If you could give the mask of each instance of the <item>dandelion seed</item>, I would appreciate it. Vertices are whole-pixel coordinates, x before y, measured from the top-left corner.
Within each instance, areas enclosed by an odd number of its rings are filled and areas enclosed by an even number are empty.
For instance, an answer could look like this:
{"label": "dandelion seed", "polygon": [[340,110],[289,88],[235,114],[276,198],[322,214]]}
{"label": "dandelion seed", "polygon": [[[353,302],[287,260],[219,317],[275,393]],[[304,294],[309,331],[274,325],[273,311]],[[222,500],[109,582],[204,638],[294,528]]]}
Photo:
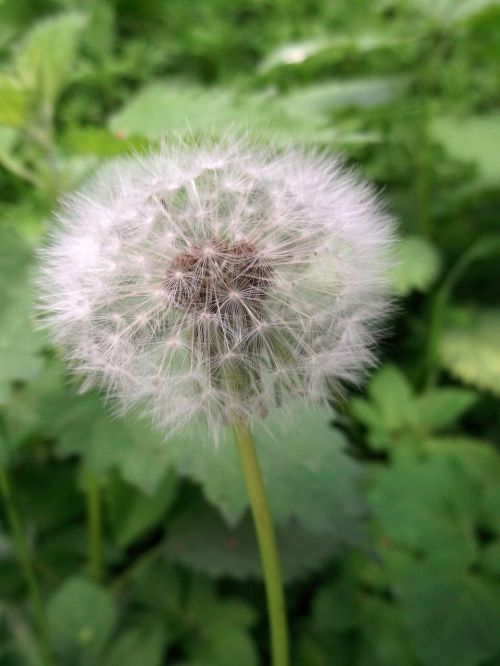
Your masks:
{"label": "dandelion seed", "polygon": [[327,399],[331,383],[357,383],[374,360],[373,346],[388,308],[386,272],[394,225],[379,203],[371,186],[330,157],[297,150],[277,151],[252,145],[248,140],[229,137],[217,143],[207,141],[195,146],[177,141],[146,157],[123,159],[103,169],[82,193],[67,198],[58,214],[58,224],[43,255],[40,282],[45,318],[75,371],[85,376],[86,386],[99,385],[125,408],[138,406],[168,432],[198,415],[205,418],[215,436],[223,424],[236,420],[249,421],[263,414],[263,406],[290,404],[293,398]]}

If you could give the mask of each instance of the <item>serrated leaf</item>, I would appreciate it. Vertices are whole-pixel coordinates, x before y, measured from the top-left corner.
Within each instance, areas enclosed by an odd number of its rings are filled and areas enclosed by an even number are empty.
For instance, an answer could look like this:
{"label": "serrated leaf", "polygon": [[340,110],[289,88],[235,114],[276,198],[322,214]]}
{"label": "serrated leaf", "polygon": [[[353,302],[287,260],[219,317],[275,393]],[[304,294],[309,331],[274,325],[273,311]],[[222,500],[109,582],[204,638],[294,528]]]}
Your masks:
{"label": "serrated leaf", "polygon": [[206,666],[257,666],[258,661],[255,647],[249,635],[249,630],[255,619],[253,609],[244,602],[236,599],[221,599],[216,597],[212,586],[206,582],[194,580],[184,607],[184,613],[191,626],[199,627],[197,634],[186,645],[186,649],[192,662],[202,664]]}
{"label": "serrated leaf", "polygon": [[461,388],[452,387],[429,390],[416,398],[416,407],[418,415],[418,422],[420,426],[428,432],[439,430],[451,426],[478,401],[478,395],[473,391]]}
{"label": "serrated leaf", "polygon": [[24,88],[34,92],[47,104],[54,104],[71,70],[76,53],[81,33],[85,24],[85,17],[80,14],[68,12],[52,18],[45,19],[39,22],[29,31],[16,55],[15,62],[16,71]]}
{"label": "serrated leaf", "polygon": [[496,186],[500,180],[500,157],[498,149],[498,130],[500,119],[499,114],[472,116],[461,118],[446,116],[436,118],[431,125],[431,130],[435,140],[440,142],[451,156],[459,160],[472,163],[476,166],[479,178],[485,185]]}
{"label": "serrated leaf", "polygon": [[169,472],[152,495],[146,495],[139,490],[135,490],[119,479],[113,479],[107,486],[108,507],[112,521],[112,528],[118,545],[122,548],[126,548],[135,540],[143,535],[154,526],[159,523],[176,497],[177,487],[177,479]]}
{"label": "serrated leaf", "polygon": [[133,627],[127,630],[116,638],[104,657],[103,662],[108,666],[161,666],[163,662],[163,653],[168,642],[168,638],[164,626],[157,621],[153,620],[146,625]]}
{"label": "serrated leaf", "polygon": [[48,604],[48,616],[53,643],[56,650],[63,658],[72,660],[73,664],[90,664],[95,662],[110,636],[116,623],[117,615],[112,598],[109,593],[84,578],[74,577],[65,582],[63,586],[53,595]]}
{"label": "serrated leaf", "polygon": [[481,389],[500,395],[500,311],[492,310],[481,310],[471,311],[462,310],[457,313],[455,322],[447,326],[443,332],[439,344],[439,352],[442,364],[449,371],[465,383],[469,383]]}
{"label": "serrated leaf", "polygon": [[[262,578],[262,566],[252,518],[247,514],[236,527],[230,528],[214,510],[197,503],[196,505],[178,515],[170,522],[166,543],[167,556],[173,562],[181,564],[201,573],[214,577],[229,577],[238,579],[255,578]],[[338,544],[334,536],[317,535],[311,534],[299,523],[292,521],[288,525],[277,528],[277,539],[285,582],[301,578],[321,567],[332,554],[338,551]]]}
{"label": "serrated leaf", "polygon": [[390,281],[395,293],[401,296],[406,296],[413,291],[425,292],[435,280],[439,272],[440,266],[440,257],[434,245],[424,238],[417,236],[407,236],[399,242],[396,248],[394,263],[390,275]]}
{"label": "serrated leaf", "polygon": [[475,524],[477,508],[475,488],[462,473],[457,471],[452,461],[432,458],[421,461],[401,461],[388,468],[378,470],[373,479],[369,492],[370,507],[383,536],[394,543],[418,551],[431,552],[457,552],[470,563],[476,555]]}
{"label": "serrated leaf", "polygon": [[[359,483],[362,477],[361,467],[345,453],[346,441],[340,432],[330,427],[330,410],[298,407],[294,412],[292,421],[284,429],[280,412],[269,418],[262,428],[257,427],[255,433],[256,446],[273,515],[276,521],[285,524],[291,518],[297,518],[312,532],[334,532],[343,543],[359,538],[361,521],[365,508],[359,489]],[[206,498],[220,510],[229,524],[234,525],[241,519],[248,503],[232,433],[227,432],[217,449],[199,432],[172,438],[166,445],[172,464],[182,474],[200,483]]]}
{"label": "serrated leaf", "polygon": [[402,612],[409,630],[414,650],[424,665],[449,664],[456,666],[474,666],[484,663],[500,649],[500,634],[497,629],[500,623],[500,586],[495,582],[468,571],[452,558],[441,558],[415,564],[398,586],[398,595],[403,605]]}
{"label": "serrated leaf", "polygon": [[373,377],[368,389],[369,394],[380,415],[383,424],[389,431],[398,430],[416,422],[415,401],[413,391],[409,383],[403,374],[396,366],[386,365]]}
{"label": "serrated leaf", "polygon": [[44,405],[45,431],[57,440],[56,451],[61,457],[81,454],[85,466],[99,472],[115,468],[119,470],[124,480],[148,494],[154,493],[163,479],[171,461],[168,449],[160,435],[152,431],[145,421],[132,418],[113,418],[110,408],[105,405],[103,399],[95,394],[79,396],[67,390],[63,392],[50,395]]}

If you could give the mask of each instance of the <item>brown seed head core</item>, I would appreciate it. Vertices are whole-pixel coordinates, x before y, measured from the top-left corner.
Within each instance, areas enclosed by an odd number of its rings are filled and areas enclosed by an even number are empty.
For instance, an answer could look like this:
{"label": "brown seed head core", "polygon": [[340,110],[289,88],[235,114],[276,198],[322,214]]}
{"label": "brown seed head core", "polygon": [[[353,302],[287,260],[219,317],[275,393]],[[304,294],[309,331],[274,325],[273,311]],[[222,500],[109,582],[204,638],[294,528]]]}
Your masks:
{"label": "brown seed head core", "polygon": [[187,310],[202,311],[209,313],[234,312],[239,306],[252,310],[264,300],[268,291],[273,269],[252,243],[245,240],[232,241],[228,240],[211,240],[202,245],[188,247],[175,256],[170,262],[167,268],[163,285],[169,302]]}

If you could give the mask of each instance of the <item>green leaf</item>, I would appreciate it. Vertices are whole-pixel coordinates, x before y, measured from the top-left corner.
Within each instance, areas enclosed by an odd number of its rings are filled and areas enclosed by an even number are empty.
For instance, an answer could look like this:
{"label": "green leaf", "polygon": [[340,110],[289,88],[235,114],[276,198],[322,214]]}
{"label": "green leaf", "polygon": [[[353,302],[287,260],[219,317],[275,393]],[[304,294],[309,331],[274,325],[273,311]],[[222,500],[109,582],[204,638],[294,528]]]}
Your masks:
{"label": "green leaf", "polygon": [[[212,577],[228,577],[241,579],[262,577],[262,567],[252,519],[248,514],[235,528],[229,528],[215,511],[200,503],[197,503],[170,520],[166,543],[167,555],[170,560]],[[299,523],[292,521],[288,525],[278,527],[277,532],[278,547],[281,557],[284,579],[288,581],[303,578],[323,565],[332,554],[338,552],[338,544],[335,537],[311,534]]]}
{"label": "green leaf", "polygon": [[451,558],[443,557],[415,564],[398,586],[398,595],[404,607],[402,611],[409,630],[414,650],[424,665],[449,664],[456,666],[475,666],[484,663],[500,649],[500,585],[467,570]]}
{"label": "green leaf", "polygon": [[[290,518],[297,518],[313,533],[334,532],[343,543],[355,541],[360,537],[361,520],[365,509],[359,486],[362,476],[361,467],[345,453],[346,441],[340,432],[330,427],[331,414],[329,410],[298,407],[284,427],[282,413],[278,412],[267,420],[265,424],[255,429],[256,446],[273,516],[278,523],[286,524]],[[217,448],[200,432],[172,437],[165,446],[178,472],[200,483],[206,498],[220,510],[229,524],[234,525],[241,519],[248,503],[238,459],[231,432],[227,432]]]}
{"label": "green leaf", "polygon": [[478,509],[475,485],[456,468],[455,461],[433,457],[422,461],[409,460],[399,461],[388,468],[380,468],[374,475],[369,492],[370,506],[383,537],[391,542],[418,552],[456,552],[470,563],[476,555],[475,524]]}
{"label": "green leaf", "polygon": [[473,391],[461,388],[451,387],[431,390],[417,397],[416,402],[417,414],[418,422],[421,428],[428,432],[442,429],[452,425],[477,402],[478,398],[477,394]]}
{"label": "green leaf", "polygon": [[291,135],[295,135],[305,142],[373,142],[373,134],[347,132],[340,128],[332,128],[328,115],[331,109],[353,105],[370,106],[388,99],[398,87],[397,82],[385,80],[368,80],[349,82],[333,82],[280,97],[275,92],[255,93],[238,96],[229,88],[208,88],[176,81],[149,84],[127,103],[124,108],[111,118],[110,129],[121,136],[133,136],[157,139],[172,131],[184,133],[188,130],[196,134],[202,132],[216,133],[230,126],[251,127],[261,141],[263,136],[272,135],[273,141],[289,145]]}
{"label": "green leaf", "polygon": [[443,366],[459,379],[476,387],[500,395],[500,311],[494,310],[461,310],[456,312],[455,322],[448,325],[445,329],[439,342],[439,353]]}
{"label": "green leaf", "polygon": [[113,478],[107,486],[107,499],[112,522],[112,527],[117,543],[121,548],[125,548],[161,521],[174,501],[177,493],[177,480],[172,473],[169,473],[152,495],[145,495],[141,491],[133,489],[118,478]]}
{"label": "green leaf", "polygon": [[15,58],[15,67],[23,87],[39,95],[44,104],[53,105],[56,101],[71,72],[79,41],[86,19],[80,14],[68,12],[52,18],[45,19],[39,22],[28,32]]}
{"label": "green leaf", "polygon": [[148,494],[154,493],[164,478],[167,469],[170,464],[170,453],[161,435],[151,430],[144,420],[138,420],[132,416],[125,418],[113,418],[110,409],[98,395],[91,393],[81,396],[66,390],[49,396],[43,408],[45,421],[44,427],[47,434],[57,440],[56,451],[62,457],[82,455],[85,466],[99,472],[115,468],[119,470],[124,480]]}
{"label": "green leaf", "polygon": [[13,78],[4,74],[0,74],[0,125],[6,125],[15,128],[23,128],[26,122],[27,108],[27,101],[25,92],[19,82]]}
{"label": "green leaf", "polygon": [[194,663],[206,666],[257,666],[258,661],[255,647],[248,632],[255,620],[254,612],[247,604],[242,601],[234,599],[221,599],[216,597],[212,586],[205,582],[195,580],[191,587],[184,609],[184,615],[190,625],[198,628],[197,632],[186,644],[186,650]]}
{"label": "green leaf", "polygon": [[321,58],[321,61],[335,59],[348,55],[369,53],[381,49],[393,48],[405,43],[408,38],[393,35],[387,30],[379,32],[373,30],[356,33],[352,35],[342,35],[334,37],[326,37],[286,43],[271,51],[258,68],[260,72],[265,73],[277,67],[290,66],[297,66],[316,58]]}
{"label": "green leaf", "polygon": [[103,660],[106,666],[161,666],[163,662],[163,653],[168,642],[164,626],[157,620],[153,619],[147,625],[130,628],[120,635],[114,641]]}
{"label": "green leaf", "polygon": [[86,664],[95,663],[104,646],[109,638],[116,624],[117,614],[110,594],[84,578],[74,577],[65,582],[63,586],[53,595],[48,605],[48,615],[52,638],[55,649],[64,659],[71,659],[74,664]]}
{"label": "green leaf", "polygon": [[440,257],[434,245],[424,238],[417,236],[407,236],[398,243],[393,267],[390,274],[390,281],[393,289],[399,296],[406,296],[414,291],[426,292],[437,278],[440,268]]}
{"label": "green leaf", "polygon": [[500,121],[500,115],[496,114],[478,116],[472,116],[460,118],[451,116],[438,117],[432,122],[431,130],[435,140],[441,143],[452,157],[465,162],[472,162],[476,167],[479,178],[484,185],[495,186],[500,180],[500,157],[498,149],[498,129]]}
{"label": "green leaf", "polygon": [[415,423],[416,416],[413,389],[401,371],[395,366],[388,364],[383,367],[374,377],[370,383],[368,391],[384,425],[390,431],[396,431]]}

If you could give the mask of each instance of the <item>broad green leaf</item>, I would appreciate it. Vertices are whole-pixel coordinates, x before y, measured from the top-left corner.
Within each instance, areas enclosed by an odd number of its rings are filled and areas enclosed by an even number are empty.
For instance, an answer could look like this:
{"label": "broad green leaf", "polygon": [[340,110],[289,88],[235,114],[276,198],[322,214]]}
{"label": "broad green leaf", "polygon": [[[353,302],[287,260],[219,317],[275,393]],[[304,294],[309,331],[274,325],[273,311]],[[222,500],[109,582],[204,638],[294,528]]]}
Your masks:
{"label": "broad green leaf", "polygon": [[71,73],[73,64],[82,30],[85,24],[85,19],[82,14],[68,12],[40,21],[29,31],[16,55],[15,62],[15,68],[23,87],[38,94],[45,105],[54,105],[68,77]]}
{"label": "broad green leaf", "polygon": [[25,125],[26,119],[27,101],[25,92],[20,84],[15,79],[4,74],[0,74],[0,125],[6,125],[15,128],[21,128]]}
{"label": "broad green leaf", "polygon": [[453,461],[432,458],[427,460],[417,461],[413,460],[400,462],[388,468],[378,470],[373,478],[369,492],[370,507],[383,537],[395,543],[417,551],[432,552],[456,552],[469,562],[476,556],[475,523],[477,504],[474,485],[455,469]]}
{"label": "broad green leaf", "polygon": [[403,374],[396,366],[386,365],[376,374],[370,383],[368,390],[370,396],[379,413],[384,426],[390,431],[399,430],[415,423],[416,417],[414,396],[412,388]]}
{"label": "broad green leaf", "polygon": [[500,311],[492,310],[460,310],[456,315],[455,322],[448,325],[445,329],[439,342],[439,353],[443,366],[459,379],[476,387],[500,395]]}
{"label": "broad green leaf", "polygon": [[116,624],[117,615],[113,600],[109,593],[84,578],[74,577],[65,582],[63,586],[53,595],[48,604],[48,616],[53,643],[57,653],[74,664],[94,664],[99,662],[98,657],[109,638]]}
{"label": "broad green leaf", "polygon": [[462,388],[454,387],[432,389],[418,396],[416,400],[417,417],[419,426],[424,430],[428,432],[432,432],[452,425],[477,402],[478,398],[477,394],[473,391]]}
{"label": "broad green leaf", "polygon": [[495,577],[500,577],[500,539],[499,539],[485,546],[481,553],[479,564],[482,570],[488,574]]}
{"label": "broad green leaf", "polygon": [[284,96],[278,100],[284,111],[288,110],[292,118],[299,119],[307,122],[308,118],[319,116],[327,117],[330,112],[336,109],[348,107],[369,107],[382,105],[390,101],[402,92],[404,85],[404,79],[387,77],[387,78],[366,78],[327,81],[321,83],[304,86]]}
{"label": "broad green leaf", "polygon": [[[228,577],[241,579],[262,577],[262,566],[252,520],[248,513],[236,527],[230,528],[215,511],[200,503],[195,505],[175,516],[169,523],[166,545],[167,556],[170,560],[212,577]],[[301,524],[294,521],[285,526],[279,526],[277,530],[278,547],[281,557],[284,579],[288,581],[303,578],[323,565],[328,558],[338,551],[338,544],[334,536],[330,536],[310,534]]]}
{"label": "broad green leaf", "polygon": [[344,55],[363,54],[382,49],[393,48],[406,42],[407,38],[391,34],[388,30],[378,32],[374,31],[361,32],[356,34],[331,37],[326,37],[287,43],[273,50],[263,61],[259,67],[260,72],[265,73],[277,67],[288,66],[296,66],[317,57],[326,60]]}
{"label": "broad green leaf", "polygon": [[138,538],[144,535],[147,531],[160,522],[175,499],[177,490],[177,481],[173,474],[169,473],[152,495],[147,495],[140,491],[132,488],[118,478],[112,479],[107,488],[108,506],[112,522],[112,527],[117,543],[121,548],[125,548]]}
{"label": "broad green leaf", "polygon": [[244,602],[236,599],[221,599],[216,597],[212,586],[205,582],[194,580],[185,603],[183,614],[191,627],[197,628],[196,634],[186,642],[186,650],[193,663],[208,666],[257,666],[258,662],[257,653],[250,636],[249,631],[255,620],[253,609]]}
{"label": "broad green leaf", "polygon": [[170,464],[170,454],[161,436],[151,430],[144,420],[138,420],[133,417],[120,419],[112,417],[110,408],[105,405],[102,398],[94,394],[79,396],[67,388],[65,392],[49,395],[44,406],[45,432],[57,440],[56,451],[62,457],[81,454],[85,466],[99,472],[115,468],[119,470],[124,480],[148,494],[154,493],[165,476],[166,471]]}
{"label": "broad green leaf", "polygon": [[29,381],[37,376],[44,364],[41,353],[46,343],[45,336],[35,329],[31,314],[33,304],[29,293],[18,294],[18,299],[10,304],[0,315],[0,402],[5,401],[8,397],[11,383],[15,381]]}
{"label": "broad green leaf", "polygon": [[500,587],[498,582],[483,578],[456,563],[455,559],[441,557],[415,564],[398,586],[398,595],[403,606],[402,614],[409,631],[414,651],[425,666],[434,666],[438,664],[452,664],[456,666],[475,666],[486,662],[500,650]]}
{"label": "broad green leaf", "polygon": [[500,120],[500,114],[491,114],[480,116],[472,116],[461,118],[450,116],[437,117],[431,124],[431,130],[435,139],[442,144],[451,156],[461,161],[474,163],[481,182],[492,187],[500,183],[500,154],[498,148],[498,139]]}
{"label": "broad green leaf", "polygon": [[372,595],[367,597],[361,606],[360,621],[360,627],[363,638],[361,653],[355,666],[415,666],[414,654],[409,644],[407,628],[402,617],[401,610],[397,605],[380,597]]}
{"label": "broad green leaf", "polygon": [[126,104],[124,108],[111,118],[110,127],[113,132],[125,137],[133,136],[157,139],[169,132],[217,133],[230,127],[248,127],[261,138],[271,134],[274,141],[289,145],[291,136],[297,136],[301,142],[371,142],[379,139],[371,134],[347,131],[340,127],[332,127],[328,117],[329,110],[339,107],[361,104],[369,106],[389,97],[397,87],[396,82],[364,80],[349,83],[337,82],[298,92],[280,97],[275,92],[255,93],[238,96],[230,89],[221,87],[209,89],[196,85],[173,81],[149,84]]}
{"label": "broad green leaf", "polygon": [[390,274],[390,282],[395,292],[401,296],[406,296],[413,291],[425,292],[435,280],[439,272],[440,266],[440,257],[434,245],[424,238],[417,236],[407,236],[398,243],[393,267]]}
{"label": "broad green leaf", "polygon": [[449,29],[455,24],[467,21],[472,19],[477,15],[490,8],[499,6],[499,0],[410,0],[412,4],[429,19],[431,20],[433,25],[438,24]]}
{"label": "broad green leaf", "polygon": [[116,638],[102,660],[108,666],[160,666],[164,663],[163,658],[163,653],[168,642],[164,627],[160,621],[154,620],[147,625],[134,627],[127,630]]}
{"label": "broad green leaf", "polygon": [[[359,490],[359,482],[362,476],[361,467],[344,452],[347,442],[341,433],[330,426],[331,415],[329,410],[298,407],[284,425],[282,412],[278,412],[267,420],[264,425],[255,429],[256,446],[273,515],[278,523],[287,523],[290,518],[297,518],[312,532],[332,532],[344,543],[359,538],[360,521],[365,509]],[[207,499],[218,507],[229,524],[234,525],[241,519],[247,506],[247,497],[231,432],[227,432],[217,448],[200,432],[173,437],[165,444],[172,463],[180,473],[200,483]]]}
{"label": "broad green leaf", "polygon": [[129,155],[132,153],[143,152],[148,148],[150,144],[147,140],[138,138],[131,137],[126,139],[102,127],[71,127],[62,134],[61,139],[62,146],[72,155],[89,154],[99,157],[113,157],[121,155]]}

